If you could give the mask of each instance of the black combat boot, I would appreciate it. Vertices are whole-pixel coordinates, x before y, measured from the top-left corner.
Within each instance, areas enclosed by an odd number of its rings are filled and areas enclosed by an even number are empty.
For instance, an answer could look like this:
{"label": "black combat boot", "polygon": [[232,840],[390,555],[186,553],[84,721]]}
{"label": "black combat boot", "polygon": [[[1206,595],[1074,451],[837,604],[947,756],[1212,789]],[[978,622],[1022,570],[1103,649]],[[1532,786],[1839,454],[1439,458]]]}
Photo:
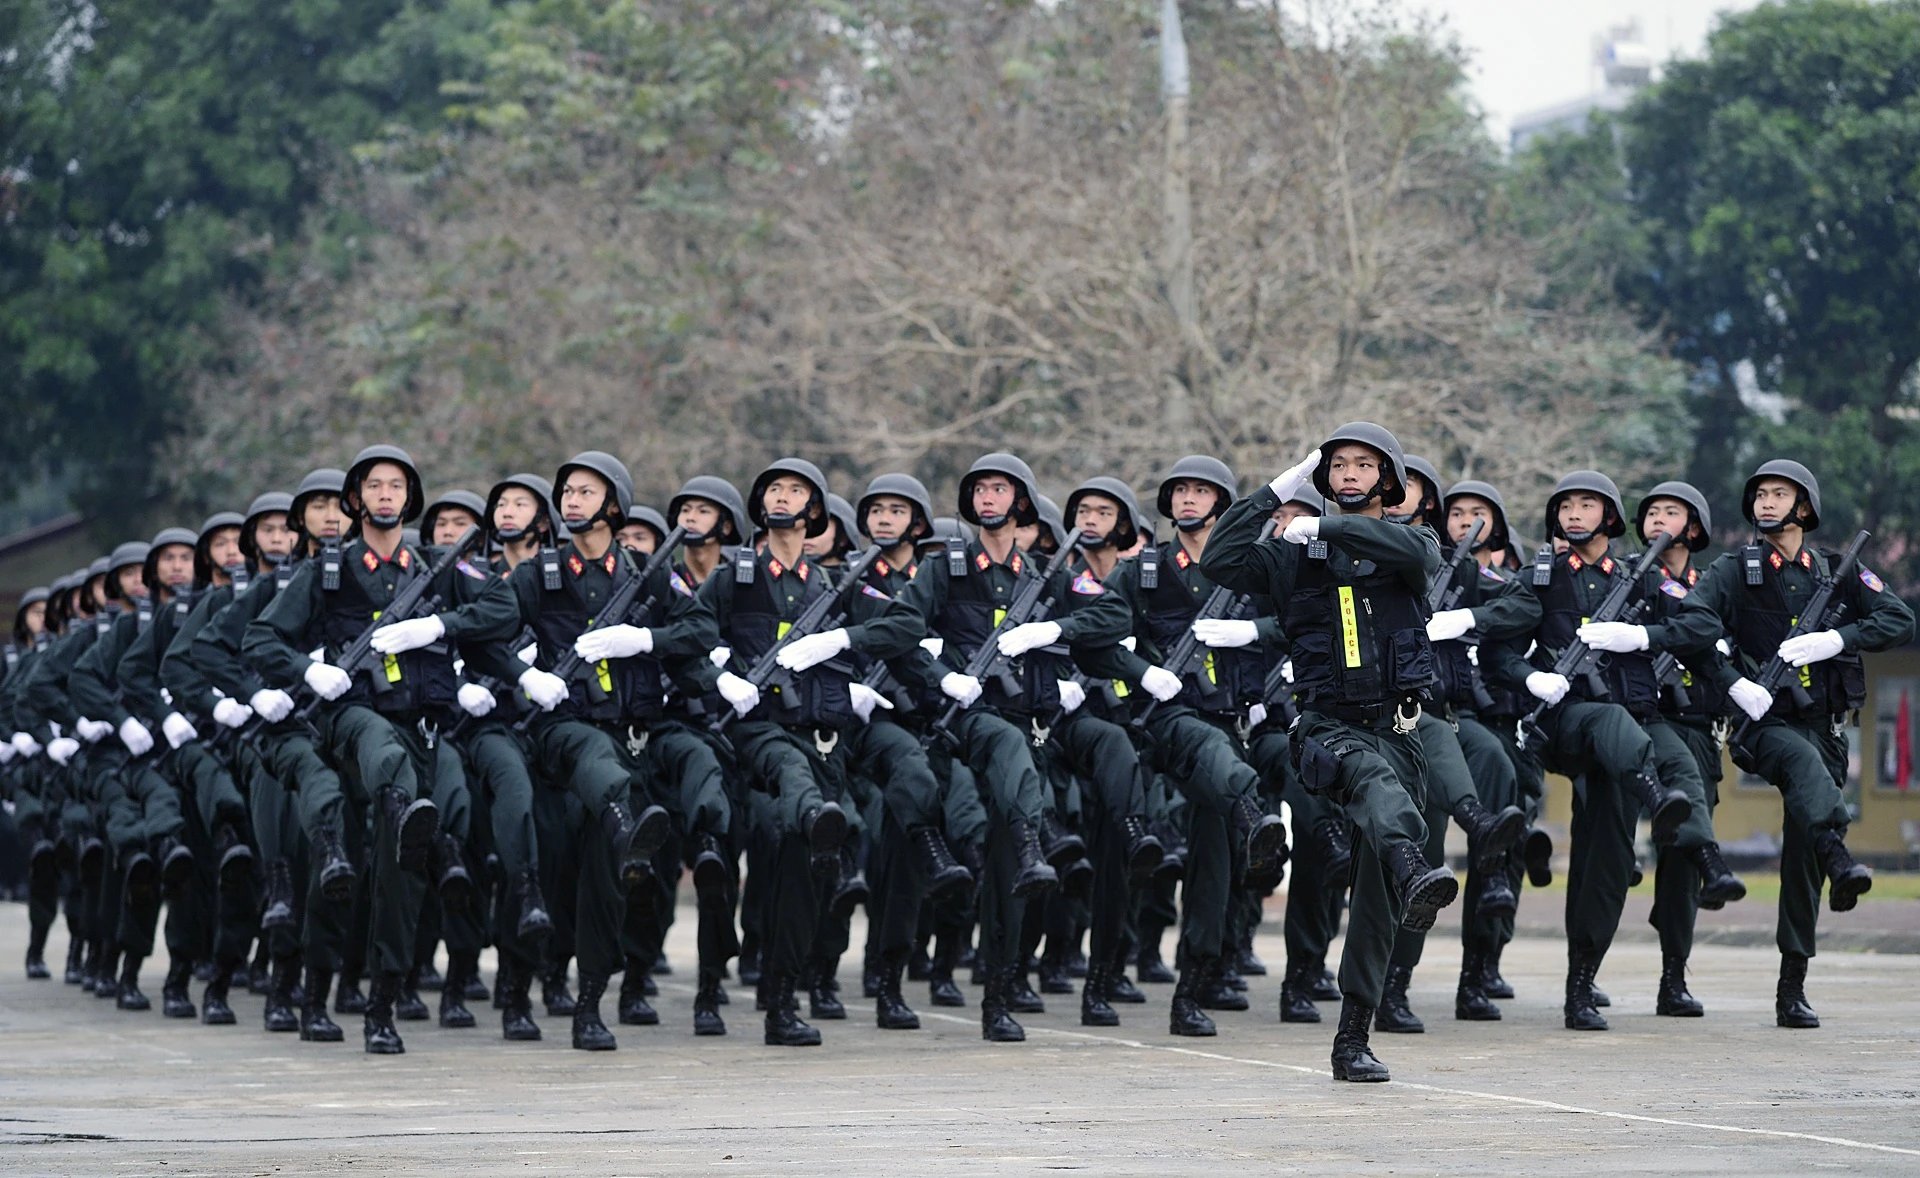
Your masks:
{"label": "black combat boot", "polygon": [[1004,997],[1009,1009],[1015,1013],[1037,1014],[1046,1012],[1044,1000],[1031,986],[1027,969],[1024,965],[1007,967],[1009,975],[1004,991]]}
{"label": "black combat boot", "polygon": [[1526,872],[1528,883],[1535,888],[1544,888],[1551,885],[1553,878],[1551,863],[1553,852],[1553,844],[1550,834],[1537,827],[1530,827],[1522,840],[1522,857]]}
{"label": "black combat boot", "polygon": [[812,854],[821,855],[836,853],[846,839],[849,827],[845,813],[837,803],[828,801],[809,809],[801,818],[801,832]]}
{"label": "black combat boot", "polygon": [[1779,1027],[1798,1029],[1811,1029],[1820,1027],[1819,1018],[1806,998],[1805,987],[1809,958],[1798,953],[1783,953],[1776,993],[1776,1022]]}
{"label": "black combat boot", "polygon": [[1083,1026],[1112,1027],[1120,1025],[1120,1018],[1106,996],[1108,981],[1113,971],[1113,966],[1090,961],[1086,979],[1082,982],[1080,1021]]}
{"label": "black combat boot", "polygon": [[807,970],[810,1017],[816,1020],[837,1021],[846,1019],[846,1011],[838,995],[838,986],[836,976],[837,961],[819,961],[811,964]]}
{"label": "black combat boot", "polygon": [[1569,949],[1569,971],[1566,983],[1566,995],[1563,1010],[1565,1025],[1568,1029],[1587,1031],[1603,1031],[1608,1029],[1608,1023],[1597,1009],[1594,997],[1594,981],[1599,964],[1594,954]]}
{"label": "black combat boot", "polygon": [[1109,1002],[1117,1004],[1145,1004],[1147,1000],[1145,994],[1139,990],[1127,976],[1121,966],[1115,964],[1106,975],[1105,996]]}
{"label": "black combat boot", "polygon": [[1687,959],[1681,956],[1663,955],[1663,966],[1657,994],[1656,1014],[1664,1016],[1679,1017],[1700,1017],[1704,1015],[1704,1007],[1688,990],[1685,979]]}
{"label": "black combat boot", "polygon": [[1169,1030],[1172,1035],[1188,1037],[1214,1037],[1218,1030],[1211,1018],[1202,1010],[1199,994],[1208,972],[1208,964],[1190,958],[1183,963],[1171,1002]]}
{"label": "black combat boot", "polygon": [[1177,883],[1184,879],[1185,863],[1188,847],[1182,834],[1170,821],[1163,820],[1153,825],[1155,837],[1162,843],[1164,849],[1163,860],[1150,877],[1156,885]]}
{"label": "black combat boot", "polygon": [[834,858],[836,865],[834,890],[828,904],[829,916],[843,924],[850,919],[856,908],[868,904],[871,896],[870,888],[864,874],[860,871],[851,846],[844,843]]}
{"label": "black combat boot", "polygon": [[[122,905],[131,907],[146,903],[153,894],[158,884],[158,867],[153,857],[144,851],[133,851],[127,857],[121,871]],[[192,865],[190,857],[187,862],[189,877]]]}
{"label": "black combat boot", "polygon": [[183,899],[193,880],[195,861],[192,851],[175,838],[168,837],[160,841],[157,853],[159,881],[162,892],[170,901],[177,902]]}
{"label": "black combat boot", "polygon": [[1837,913],[1849,911],[1855,907],[1860,896],[1870,890],[1872,885],[1872,869],[1856,862],[1844,842],[1844,831],[1834,828],[1826,828],[1814,833],[1814,847],[1822,867],[1829,880],[1829,898],[1831,910]]}
{"label": "black combat boot", "polygon": [[1700,876],[1699,906],[1704,909],[1717,910],[1730,903],[1745,899],[1747,887],[1727,866],[1717,842],[1709,841],[1686,851],[1687,858],[1693,863]]}
{"label": "black combat boot", "polygon": [[405,1048],[394,1022],[395,1002],[400,992],[401,979],[398,975],[387,973],[376,973],[371,980],[363,1025],[364,1048],[368,1054],[403,1055]]}
{"label": "black combat boot", "polygon": [[253,880],[254,856],[251,848],[238,830],[230,822],[221,822],[212,835],[216,853],[218,888],[224,895],[237,895]]}
{"label": "black combat boot", "polygon": [[647,1000],[646,989],[648,974],[646,964],[637,957],[628,956],[622,976],[622,983],[618,995],[617,1018],[621,1025],[650,1026],[659,1024],[658,1013]]}
{"label": "black combat boot", "polygon": [[905,950],[891,950],[881,962],[879,969],[879,991],[875,999],[876,1023],[883,1030],[918,1030],[921,1025],[918,1015],[904,1002],[901,990],[906,961]]}
{"label": "black combat boot", "polygon": [[940,831],[931,825],[916,827],[909,835],[921,869],[927,881],[927,900],[938,900],[950,895],[954,895],[973,885],[975,877],[968,868],[957,861]]}
{"label": "black combat boot", "polygon": [[1503,1018],[1500,1008],[1491,1000],[1484,987],[1486,967],[1484,953],[1470,950],[1463,953],[1462,965],[1456,991],[1455,1014],[1457,1020],[1472,1021],[1499,1021]]}
{"label": "black combat boot", "polygon": [[1369,1025],[1375,1012],[1349,995],[1342,1000],[1341,1014],[1331,1054],[1332,1077],[1338,1081],[1361,1082],[1384,1082],[1390,1079],[1388,1068],[1374,1056],[1369,1047]]}
{"label": "black combat boot", "polygon": [[[318,864],[320,886],[323,897],[331,903],[345,903],[351,900],[356,871],[346,854],[340,832],[336,830],[322,830],[313,843],[313,858]],[[336,1013],[349,1013],[340,1010],[336,1007]]]}
{"label": "black combat boot", "polygon": [[722,974],[721,970],[704,968],[698,971],[697,989],[693,1005],[693,1023],[695,1036],[723,1036],[728,1032],[719,1010],[724,998],[722,983]]}
{"label": "black combat boot", "polygon": [[631,890],[650,876],[653,855],[667,836],[670,821],[661,807],[649,806],[638,819],[632,814],[624,801],[614,800],[599,816],[600,828],[608,843],[615,874],[622,887]]}
{"label": "black combat boot", "polygon": [[118,995],[118,972],[120,953],[118,945],[110,941],[102,945],[93,962],[94,970],[91,991],[96,999],[115,1000]]}
{"label": "black combat boot", "polygon": [[1692,803],[1682,791],[1666,786],[1650,768],[1632,775],[1627,784],[1633,795],[1639,798],[1643,807],[1651,819],[1653,840],[1656,846],[1672,845],[1679,829],[1692,815]]}
{"label": "black combat boot", "polygon": [[266,866],[266,885],[261,920],[261,930],[269,931],[292,927],[295,922],[295,905],[290,864],[285,858],[269,860]]}
{"label": "black combat boot", "polygon": [[1352,849],[1348,823],[1342,818],[1323,818],[1315,823],[1314,830],[1322,858],[1323,878],[1337,886],[1342,885],[1351,874]]}
{"label": "black combat boot", "polygon": [[162,997],[162,1011],[164,1018],[189,1019],[198,1017],[198,1010],[191,1001],[189,987],[192,975],[191,962],[184,958],[170,959],[169,969],[163,980]]}
{"label": "black combat boot", "polygon": [[449,967],[439,998],[438,1021],[440,1026],[452,1029],[467,1029],[477,1026],[477,1020],[466,1005],[466,981],[478,973],[478,954],[464,952],[456,953],[449,951]]}
{"label": "black combat boot", "polygon": [[572,1019],[571,1042],[574,1049],[588,1051],[611,1051],[617,1049],[617,1040],[605,1024],[600,1013],[600,1003],[606,988],[606,979],[589,976],[583,973],[580,977],[575,1009]]}
{"label": "black combat boot", "polygon": [[1483,862],[1500,857],[1518,841],[1526,830],[1526,816],[1517,806],[1508,806],[1497,812],[1489,811],[1474,796],[1461,799],[1452,814],[1467,835],[1471,856]]}
{"label": "black combat boot", "polygon": [[542,1032],[532,1018],[530,993],[532,981],[532,971],[517,968],[512,970],[508,979],[500,987],[505,996],[502,1012],[503,1039],[513,1041],[540,1041]]}
{"label": "black combat boot", "polygon": [[150,1009],[151,1002],[141,991],[138,984],[138,974],[144,958],[128,953],[124,959],[119,980],[119,992],[116,998],[117,1009],[139,1012]]}
{"label": "black combat boot", "polygon": [[1042,850],[1038,834],[1030,823],[1016,818],[1009,825],[1010,836],[1014,841],[1018,865],[1018,870],[1012,889],[1013,896],[1018,899],[1027,899],[1059,884],[1059,875]]}
{"label": "black combat boot", "polygon": [[1163,931],[1154,926],[1143,924],[1140,931],[1140,939],[1135,958],[1136,975],[1140,984],[1172,984],[1177,980],[1173,972],[1167,965],[1161,955],[1159,946],[1163,935]]}
{"label": "black combat boot", "polygon": [[1211,1011],[1240,1012],[1250,1010],[1250,1003],[1244,992],[1233,984],[1224,961],[1218,957],[1201,959],[1195,963],[1199,968],[1195,998],[1203,1009]]}
{"label": "black combat boot", "polygon": [[1515,995],[1513,988],[1502,975],[1500,971],[1500,961],[1504,947],[1504,943],[1496,943],[1493,948],[1484,955],[1481,988],[1488,997],[1497,1000],[1513,999]]}
{"label": "black combat boot", "polygon": [[358,969],[349,966],[341,971],[335,994],[333,1013],[348,1015],[364,1014],[368,999],[360,987],[362,976]]}
{"label": "black combat boot", "polygon": [[1014,980],[1015,968],[1011,966],[996,966],[988,969],[981,1002],[982,1020],[982,1039],[992,1042],[1025,1042],[1024,1028],[1012,1017],[1008,998]]}
{"label": "black combat boot", "polygon": [[1390,1033],[1423,1033],[1425,1029],[1423,1021],[1411,1011],[1407,994],[1411,979],[1411,967],[1390,965],[1386,973],[1380,1005],[1375,1014],[1374,1029]]}
{"label": "black combat boot", "polygon": [[571,1017],[575,1008],[575,999],[568,986],[569,968],[563,958],[555,963],[541,978],[542,1003],[549,1017]]}
{"label": "black combat boot", "polygon": [[1504,865],[1497,865],[1489,869],[1483,869],[1479,875],[1481,887],[1476,909],[1480,916],[1492,918],[1511,918],[1516,914],[1518,900],[1504,869]]}
{"label": "black combat boot", "polygon": [[1051,943],[1040,959],[1037,972],[1040,980],[1040,992],[1044,995],[1069,995],[1075,992],[1073,980],[1068,976],[1064,950]]}
{"label": "black combat boot", "polygon": [[930,961],[928,977],[930,1004],[939,1007],[965,1007],[966,1001],[963,993],[954,980],[953,973],[960,954],[960,936],[954,931],[944,931],[936,938],[933,955]]}
{"label": "black combat boot", "polygon": [[451,834],[441,833],[436,840],[436,852],[432,866],[441,902],[447,908],[458,911],[467,911],[478,901],[479,891],[465,860],[465,856],[459,839]]}
{"label": "black combat boot", "polygon": [[1289,858],[1285,824],[1280,817],[1265,812],[1255,792],[1250,790],[1237,799],[1232,808],[1233,834],[1244,854],[1249,871],[1261,868],[1273,869],[1283,866]]}
{"label": "black combat boot", "polygon": [[1045,811],[1042,816],[1040,827],[1040,836],[1048,862],[1058,870],[1086,857],[1087,849],[1083,838],[1064,824],[1057,814]]}
{"label": "black combat boot", "polygon": [[1164,861],[1166,852],[1163,843],[1151,832],[1147,818],[1141,815],[1129,815],[1121,819],[1121,829],[1125,842],[1125,857],[1129,878],[1139,880],[1150,878]]}
{"label": "black combat boot", "polygon": [[63,974],[63,983],[70,985],[78,985],[82,982],[84,975],[82,967],[84,963],[85,946],[83,941],[76,937],[70,939],[69,949]]}
{"label": "black combat boot", "polygon": [[822,1041],[820,1032],[806,1023],[797,1015],[796,980],[793,974],[769,970],[767,974],[768,988],[768,1005],[765,1017],[764,1042],[771,1046],[818,1046]]}
{"label": "black combat boot", "polygon": [[537,872],[529,870],[522,873],[517,882],[519,897],[519,909],[517,921],[517,935],[524,940],[535,940],[551,935],[554,927],[538,882]]}
{"label": "black combat boot", "polygon": [[711,898],[724,896],[731,874],[727,859],[716,836],[702,831],[694,840],[695,853],[691,866],[692,877],[696,893],[700,898]]}
{"label": "black combat boot", "polygon": [[299,1036],[302,1041],[315,1042],[341,1042],[344,1038],[343,1030],[327,1016],[327,997],[333,981],[332,970],[309,966],[305,971],[303,987],[304,999],[300,1012]]}
{"label": "black combat boot", "polygon": [[206,984],[201,1003],[201,1020],[203,1025],[214,1026],[234,1025],[238,1019],[227,1001],[238,963],[231,961],[220,961],[215,964],[214,975]]}
{"label": "black combat boot", "polygon": [[400,1021],[427,1021],[432,1014],[419,993],[420,970],[417,966],[401,977],[397,994],[392,1003],[392,1017]]}
{"label": "black combat boot", "polygon": [[1320,1023],[1321,1015],[1312,999],[1311,986],[1318,969],[1311,963],[1297,963],[1289,961],[1283,976],[1279,1002],[1280,1020],[1284,1023]]}
{"label": "black combat boot", "polygon": [[[388,787],[380,791],[383,818],[394,832],[397,864],[404,870],[423,876],[427,874],[434,844],[439,832],[440,815],[433,802],[427,798],[410,799],[398,788]],[[375,1050],[369,1039],[369,1050]]]}
{"label": "black combat boot", "polygon": [[296,983],[299,965],[298,957],[292,955],[273,957],[269,973],[269,985],[263,1008],[263,1023],[265,1031],[279,1033],[299,1031],[301,1024],[295,1012],[292,994]]}
{"label": "black combat boot", "polygon": [[1400,891],[1403,905],[1402,928],[1423,933],[1432,928],[1439,910],[1453,903],[1458,894],[1458,883],[1452,872],[1443,867],[1428,866],[1420,847],[1411,841],[1391,843],[1386,850],[1385,861]]}

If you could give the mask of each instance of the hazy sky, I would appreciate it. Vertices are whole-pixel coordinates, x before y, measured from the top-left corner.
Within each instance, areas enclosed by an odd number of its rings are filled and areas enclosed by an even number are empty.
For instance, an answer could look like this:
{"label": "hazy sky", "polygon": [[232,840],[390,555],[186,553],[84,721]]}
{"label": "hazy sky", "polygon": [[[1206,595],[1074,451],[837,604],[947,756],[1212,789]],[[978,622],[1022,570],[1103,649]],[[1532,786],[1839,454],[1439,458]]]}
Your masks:
{"label": "hazy sky", "polygon": [[1402,0],[1407,9],[1444,18],[1473,56],[1476,95],[1486,111],[1494,136],[1504,143],[1508,125],[1515,115],[1591,93],[1599,88],[1601,79],[1591,63],[1594,36],[1637,17],[1656,62],[1699,55],[1717,13],[1753,8],[1758,0]]}

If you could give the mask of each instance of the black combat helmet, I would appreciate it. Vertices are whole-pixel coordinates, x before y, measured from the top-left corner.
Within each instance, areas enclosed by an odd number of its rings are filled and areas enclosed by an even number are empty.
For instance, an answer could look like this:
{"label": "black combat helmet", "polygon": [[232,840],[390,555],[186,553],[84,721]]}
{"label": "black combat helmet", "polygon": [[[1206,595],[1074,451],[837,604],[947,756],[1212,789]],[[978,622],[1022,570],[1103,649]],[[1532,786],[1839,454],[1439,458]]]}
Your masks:
{"label": "black combat helmet", "polygon": [[1084,548],[1096,549],[1110,545],[1123,551],[1132,547],[1139,537],[1139,505],[1132,489],[1121,480],[1108,476],[1095,476],[1084,481],[1070,493],[1064,506],[1063,521],[1073,521],[1081,502],[1089,496],[1100,496],[1114,501],[1120,509],[1113,530],[1105,538],[1082,532],[1070,538]]}
{"label": "black combat helmet", "polygon": [[1591,470],[1576,470],[1560,479],[1547,500],[1544,517],[1544,524],[1548,536],[1565,538],[1572,544],[1586,543],[1595,533],[1568,534],[1560,525],[1557,516],[1560,500],[1573,493],[1589,493],[1601,498],[1606,506],[1601,533],[1612,539],[1625,535],[1626,523],[1623,500],[1615,483],[1602,473]]}
{"label": "black combat helmet", "polygon": [[1774,459],[1763,463],[1747,481],[1743,493],[1742,510],[1747,521],[1763,533],[1778,532],[1794,514],[1790,511],[1787,518],[1770,525],[1763,523],[1756,518],[1753,508],[1754,496],[1760,482],[1767,478],[1779,478],[1795,484],[1801,491],[1796,507],[1801,508],[1801,527],[1803,532],[1810,533],[1818,528],[1820,521],[1820,492],[1817,480],[1810,470],[1799,462],[1787,459]]}
{"label": "black combat helmet", "polygon": [[[619,459],[603,451],[589,450],[577,454],[559,467],[554,478],[551,502],[562,525],[575,532],[587,530],[601,520],[607,520],[610,529],[617,531],[623,525],[632,507],[633,485],[629,469]],[[575,470],[585,470],[597,476],[607,485],[608,491],[599,510],[585,520],[574,522],[566,521],[561,500],[568,476]]]}
{"label": "black combat helmet", "polygon": [[1489,505],[1492,516],[1489,526],[1473,549],[1477,552],[1484,550],[1503,551],[1510,545],[1510,533],[1504,500],[1498,490],[1490,484],[1480,480],[1463,480],[1446,489],[1442,502],[1442,511],[1450,511],[1456,498],[1471,497],[1481,499]]}
{"label": "black combat helmet", "polygon": [[[386,530],[417,520],[426,502],[421,477],[410,455],[399,447],[387,444],[377,444],[361,449],[347,470],[339,491],[349,517]],[[400,467],[404,473],[407,485],[407,495],[400,515],[393,517],[374,517],[367,513],[360,499],[359,488],[372,467],[381,463],[389,463]]]}
{"label": "black combat helmet", "polygon": [[861,535],[852,505],[844,497],[829,491],[827,498],[829,516],[835,523],[838,529],[834,551],[836,555],[844,555],[855,547],[856,537]]}
{"label": "black combat helmet", "polygon": [[178,526],[165,528],[158,532],[150,543],[141,564],[143,581],[150,593],[157,592],[159,588],[157,568],[159,554],[165,547],[184,546],[197,552],[198,536],[190,529]]}
{"label": "black combat helmet", "polygon": [[422,512],[420,526],[423,535],[431,542],[438,516],[447,509],[454,508],[467,511],[484,530],[486,526],[486,503],[477,493],[463,489],[453,489],[442,493],[427,503]]}
{"label": "black combat helmet", "polygon": [[[1359,509],[1376,496],[1384,509],[1403,503],[1406,487],[1406,463],[1403,449],[1395,436],[1382,426],[1368,422],[1349,422],[1334,430],[1319,447],[1321,458],[1312,475],[1313,486],[1329,502],[1336,502],[1346,509]],[[1383,467],[1374,489],[1348,503],[1332,493],[1330,471],[1334,450],[1342,444],[1358,444],[1371,449],[1382,456]]]}
{"label": "black combat helmet", "polygon": [[[1236,494],[1238,481],[1233,471],[1220,459],[1204,455],[1188,455],[1175,463],[1159,487],[1155,505],[1160,515],[1173,521],[1174,526],[1181,531],[1198,531],[1225,512]],[[1214,506],[1207,514],[1189,519],[1175,517],[1172,501],[1174,484],[1182,481],[1200,481],[1214,486],[1219,492]]]}
{"label": "black combat helmet", "polygon": [[266,516],[277,513],[284,515],[288,526],[293,526],[292,510],[293,496],[287,492],[271,491],[257,496],[249,505],[243,521],[239,543],[244,559],[257,568],[263,557],[258,545],[257,532],[261,523]]}
{"label": "black combat helmet", "polygon": [[1048,496],[1042,494],[1037,497],[1039,535],[1035,544],[1045,554],[1058,553],[1066,548],[1070,540],[1060,505]]}
{"label": "black combat helmet", "polygon": [[657,509],[641,504],[635,504],[631,511],[629,523],[641,525],[654,533],[654,542],[656,549],[665,542],[670,529],[665,518]]}
{"label": "black combat helmet", "polygon": [[[483,505],[482,522],[493,542],[504,544],[518,543],[530,534],[538,538],[544,530],[547,535],[553,535],[553,484],[543,476],[528,472],[518,472],[501,479],[492,486]],[[536,516],[526,528],[501,529],[493,518],[502,498],[511,487],[529,491],[535,502]]]}
{"label": "black combat helmet", "polygon": [[931,533],[934,512],[930,492],[917,478],[905,473],[894,472],[880,475],[871,480],[855,507],[860,533],[871,538],[867,522],[870,508],[875,500],[883,496],[893,496],[907,501],[913,508],[913,518],[903,539],[909,541],[924,538]]}
{"label": "black combat helmet", "polygon": [[347,476],[345,471],[335,468],[316,468],[305,475],[297,486],[289,511],[289,525],[297,533],[305,537],[304,512],[310,500],[317,495],[324,494],[339,497]]}
{"label": "black combat helmet", "polygon": [[222,528],[238,528],[244,533],[247,518],[236,512],[219,512],[207,518],[202,524],[197,534],[194,545],[194,586],[203,587],[211,584],[216,570],[212,562],[211,545],[215,534]]}
{"label": "black combat helmet", "polygon": [[714,541],[724,546],[745,544],[749,537],[750,526],[744,501],[731,481],[712,475],[699,475],[687,480],[669,502],[667,513],[670,522],[677,526],[682,508],[688,500],[699,499],[715,504],[723,511],[720,535],[689,532],[684,535],[683,544],[695,547]]}
{"label": "black combat helmet", "polygon": [[[1019,458],[1004,451],[985,454],[974,463],[960,481],[958,496],[958,509],[961,520],[989,530],[996,530],[1010,522],[1017,526],[1030,526],[1038,522],[1037,485],[1030,467]],[[1015,484],[1015,501],[1010,516],[984,520],[979,517],[972,503],[973,485],[988,474],[997,474],[1007,478]]]}
{"label": "black combat helmet", "polygon": [[[804,520],[806,537],[816,537],[825,533],[829,520],[827,483],[823,473],[814,463],[795,457],[784,457],[767,466],[755,478],[748,493],[747,504],[749,519],[757,526],[769,530],[790,528],[797,522]],[[787,475],[799,478],[810,486],[809,500],[796,515],[770,516],[764,502],[766,488],[777,476]]]}
{"label": "black combat helmet", "polygon": [[1441,503],[1441,482],[1436,466],[1424,457],[1408,455],[1405,460],[1410,475],[1417,475],[1424,486],[1418,504],[1409,504],[1403,500],[1400,506],[1407,509],[1404,514],[1394,513],[1389,517],[1399,522],[1412,522],[1416,519],[1430,526],[1438,526]]}
{"label": "black combat helmet", "polygon": [[1712,526],[1710,508],[1704,494],[1690,483],[1676,480],[1658,483],[1641,499],[1636,510],[1636,533],[1643,544],[1649,541],[1645,523],[1649,506],[1656,499],[1663,498],[1674,499],[1686,505],[1690,512],[1690,524],[1698,524],[1698,536],[1690,526],[1685,535],[1675,537],[1675,541],[1682,544],[1690,551],[1697,552],[1710,545]]}

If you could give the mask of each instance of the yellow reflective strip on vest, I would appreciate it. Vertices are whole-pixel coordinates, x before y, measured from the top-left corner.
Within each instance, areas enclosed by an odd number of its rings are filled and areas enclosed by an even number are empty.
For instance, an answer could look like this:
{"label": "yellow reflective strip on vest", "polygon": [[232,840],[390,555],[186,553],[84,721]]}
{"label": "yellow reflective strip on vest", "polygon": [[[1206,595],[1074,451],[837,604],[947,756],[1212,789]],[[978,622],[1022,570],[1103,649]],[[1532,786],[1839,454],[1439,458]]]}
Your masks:
{"label": "yellow reflective strip on vest", "polygon": [[1112,682],[1117,697],[1124,699],[1131,693],[1126,683],[1117,679]]}
{"label": "yellow reflective strip on vest", "polygon": [[1352,586],[1339,586],[1338,591],[1341,635],[1344,649],[1345,668],[1353,669],[1362,666],[1362,655],[1358,639],[1354,592]]}
{"label": "yellow reflective strip on vest", "polygon": [[993,624],[996,628],[1004,622],[1007,614],[1007,610],[1003,608],[996,608],[994,612],[994,620]]}
{"label": "yellow reflective strip on vest", "polygon": [[1209,649],[1204,660],[1203,669],[1209,684],[1217,685],[1217,678],[1214,652]]}
{"label": "yellow reflective strip on vest", "polygon": [[[1812,663],[1797,669],[1797,673],[1799,684],[1803,689],[1812,689]],[[1797,627],[1799,619],[1797,615],[1789,619],[1789,628]]]}
{"label": "yellow reflective strip on vest", "polygon": [[609,662],[604,659],[595,664],[596,675],[601,689],[610,694],[614,691],[611,679]]}
{"label": "yellow reflective strip on vest", "polygon": [[[399,683],[403,677],[397,655],[388,654],[383,657],[383,670],[387,683]],[[372,616],[372,621],[379,621],[383,611],[375,610]]]}

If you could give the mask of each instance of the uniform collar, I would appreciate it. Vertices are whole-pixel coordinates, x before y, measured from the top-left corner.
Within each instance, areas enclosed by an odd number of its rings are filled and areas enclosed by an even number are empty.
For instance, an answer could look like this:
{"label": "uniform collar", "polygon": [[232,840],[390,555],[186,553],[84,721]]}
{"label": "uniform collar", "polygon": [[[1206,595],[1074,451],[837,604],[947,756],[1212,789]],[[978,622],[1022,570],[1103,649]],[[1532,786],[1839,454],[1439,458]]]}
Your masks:
{"label": "uniform collar", "polygon": [[363,546],[361,560],[364,568],[370,573],[377,571],[382,564],[394,564],[404,571],[410,571],[412,563],[411,550],[403,543],[395,552],[391,559],[383,559],[369,546]]}

